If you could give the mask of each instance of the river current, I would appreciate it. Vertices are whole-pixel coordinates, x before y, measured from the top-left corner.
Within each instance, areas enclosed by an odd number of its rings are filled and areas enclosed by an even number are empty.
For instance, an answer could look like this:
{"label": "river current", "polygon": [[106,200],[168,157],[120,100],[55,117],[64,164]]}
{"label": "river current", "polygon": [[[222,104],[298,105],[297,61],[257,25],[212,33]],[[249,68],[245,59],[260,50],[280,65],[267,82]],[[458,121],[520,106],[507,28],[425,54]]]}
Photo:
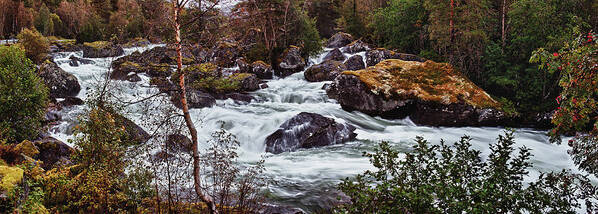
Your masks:
{"label": "river current", "polygon": [[[312,83],[305,80],[302,71],[285,78],[276,78],[268,82],[269,87],[252,93],[254,100],[248,104],[240,104],[230,100],[219,100],[214,107],[201,109],[192,109],[191,114],[197,125],[201,142],[207,141],[211,133],[221,128],[221,121],[225,122],[225,129],[234,134],[241,143],[239,151],[242,164],[251,164],[265,156],[266,174],[276,182],[269,188],[278,204],[299,207],[309,212],[328,207],[337,199],[338,193],[335,188],[340,179],[357,174],[372,168],[367,159],[362,157],[362,153],[372,151],[380,141],[387,141],[400,151],[407,152],[413,147],[415,136],[422,136],[434,144],[439,144],[442,138],[450,145],[465,134],[472,137],[473,148],[481,151],[485,158],[490,152],[489,147],[504,130],[503,128],[475,127],[454,128],[417,126],[407,118],[400,120],[391,120],[374,117],[358,112],[345,112],[336,101],[328,98],[322,87],[326,82]],[[300,112],[311,112],[335,119],[336,121],[349,123],[357,127],[357,140],[341,145],[335,145],[322,148],[308,149],[274,155],[265,153],[265,139],[283,123]],[[526,147],[531,148],[533,166],[527,179],[535,178],[542,172],[558,171],[569,168],[572,172],[579,172],[567,152],[568,146],[550,144],[546,132],[527,129],[519,129],[515,131],[516,147]],[[56,54],[54,59],[62,69],[78,78],[82,89],[78,96],[85,101],[86,95],[109,71],[110,63],[115,58],[105,58],[91,59],[95,63],[71,67],[68,62],[71,55],[82,57],[82,52],[65,52]],[[124,99],[135,100],[155,93],[159,90],[149,85],[150,77],[140,73],[142,81],[134,83],[121,81],[115,82],[124,88],[122,95]],[[73,136],[68,131],[78,116],[83,110],[84,106],[74,106],[63,110],[63,122],[51,130],[52,136],[65,142]],[[143,127],[141,106],[133,105],[129,107],[129,117]],[[326,49],[322,54],[309,60],[311,65],[320,63],[330,49]],[[144,51],[157,45],[146,47],[125,49],[125,54],[130,54],[135,51]],[[358,54],[365,56],[364,52]]]}

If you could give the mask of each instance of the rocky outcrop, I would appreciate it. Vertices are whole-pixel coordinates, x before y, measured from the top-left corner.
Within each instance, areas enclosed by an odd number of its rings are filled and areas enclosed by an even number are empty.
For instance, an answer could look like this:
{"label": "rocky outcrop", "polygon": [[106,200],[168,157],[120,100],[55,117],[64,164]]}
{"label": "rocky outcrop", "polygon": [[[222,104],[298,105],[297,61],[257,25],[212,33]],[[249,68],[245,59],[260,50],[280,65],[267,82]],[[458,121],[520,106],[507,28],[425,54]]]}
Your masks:
{"label": "rocky outcrop", "polygon": [[309,148],[320,147],[337,144],[341,144],[351,140],[355,139],[356,135],[354,132],[356,128],[348,124],[341,124],[334,121],[334,119],[328,118],[318,114],[302,112],[281,125],[278,130],[266,138],[266,151],[276,154],[286,152],[294,151],[301,148]]}
{"label": "rocky outcrop", "polygon": [[229,77],[228,78],[232,80],[234,84],[238,84],[239,90],[244,92],[248,92],[253,91],[260,89],[260,81],[258,77],[257,79],[257,75],[249,73],[236,73],[234,74],[233,74]]}
{"label": "rocky outcrop", "polygon": [[121,126],[125,128],[125,136],[127,141],[132,143],[135,144],[142,144],[146,142],[150,139],[151,136],[141,127],[129,119],[119,114],[113,114],[114,117],[116,122],[116,125]]}
{"label": "rocky outcrop", "polygon": [[345,65],[347,70],[351,70],[353,71],[358,70],[365,69],[365,64],[362,56],[360,55],[355,55],[351,57],[344,63]]}
{"label": "rocky outcrop", "polygon": [[499,126],[508,124],[511,118],[500,110],[500,104],[491,98],[488,94],[463,75],[445,63],[406,61],[393,59],[384,61],[375,66],[369,67],[363,70],[353,71],[346,71],[339,75],[327,89],[329,97],[338,101],[344,109],[351,111],[356,110],[369,114],[391,118],[402,118],[409,116],[412,121],[419,125],[442,126]]}
{"label": "rocky outcrop", "polygon": [[39,140],[34,142],[39,152],[38,154],[32,157],[43,162],[41,166],[44,170],[49,170],[53,168],[71,164],[70,156],[76,151],[66,144],[52,137],[47,136]]}
{"label": "rocky outcrop", "polygon": [[312,66],[306,70],[305,74],[304,72],[305,79],[311,82],[332,81],[342,72],[346,70],[346,66],[342,62],[330,60],[328,60],[316,65]]}
{"label": "rocky outcrop", "polygon": [[326,46],[328,48],[340,48],[344,46],[349,44],[354,41],[353,37],[349,34],[340,32],[335,34],[328,40],[328,42]]}
{"label": "rocky outcrop", "polygon": [[89,43],[85,43],[82,47],[83,53],[83,57],[86,58],[97,58],[114,57],[119,56],[124,54],[124,50],[123,50],[122,46],[114,44],[110,42],[102,41],[98,41],[96,42]]}
{"label": "rocky outcrop", "polygon": [[136,63],[128,61],[126,61],[114,67],[114,69],[110,74],[110,78],[116,80],[125,80],[133,82],[141,81],[137,73],[141,73],[145,72],[145,69],[140,65]]}
{"label": "rocky outcrop", "polygon": [[77,95],[81,89],[80,85],[77,79],[74,75],[68,73],[56,65],[54,62],[46,61],[39,66],[38,76],[42,78],[43,81],[48,88],[50,93],[50,96],[54,98],[61,98],[73,96]]}
{"label": "rocky outcrop", "polygon": [[280,58],[277,60],[278,64],[278,68],[276,68],[275,72],[276,76],[285,77],[295,73],[303,71],[306,65],[305,59],[301,55],[301,49],[295,46],[291,46],[291,47],[284,51]]}
{"label": "rocky outcrop", "polygon": [[324,61],[329,60],[341,61],[341,62],[345,60],[346,58],[341,51],[337,48],[328,53],[323,59]]}
{"label": "rocky outcrop", "polygon": [[405,61],[409,61],[424,62],[427,60],[425,59],[415,55],[410,54],[398,53],[391,50],[389,50],[382,48],[377,48],[379,49],[374,49],[366,52],[366,60],[367,66],[372,66],[376,65],[380,62],[389,59],[399,59]]}
{"label": "rocky outcrop", "polygon": [[341,49],[343,53],[355,54],[356,53],[360,52],[369,51],[370,49],[369,45],[360,40],[356,40],[345,46]]}

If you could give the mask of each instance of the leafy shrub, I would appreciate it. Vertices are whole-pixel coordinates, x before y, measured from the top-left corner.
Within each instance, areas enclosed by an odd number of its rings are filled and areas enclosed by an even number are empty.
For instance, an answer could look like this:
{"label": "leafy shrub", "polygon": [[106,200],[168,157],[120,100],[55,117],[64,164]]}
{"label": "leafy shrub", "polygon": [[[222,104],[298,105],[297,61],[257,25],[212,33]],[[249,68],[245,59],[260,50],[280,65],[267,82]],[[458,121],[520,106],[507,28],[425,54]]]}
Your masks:
{"label": "leafy shrub", "polygon": [[48,98],[48,90],[40,78],[36,76],[34,66],[29,59],[25,58],[25,52],[21,49],[15,46],[9,47],[0,47],[0,138],[8,139],[8,142],[19,142],[23,140],[37,137],[43,119]]}
{"label": "leafy shrub", "polygon": [[431,145],[419,136],[413,152],[406,154],[406,158],[399,158],[399,152],[394,150],[385,142],[372,154],[364,154],[377,169],[376,171],[367,171],[351,179],[344,179],[338,188],[350,197],[352,203],[342,206],[338,211],[344,213],[522,213],[575,213],[581,206],[578,200],[585,200],[589,213],[597,212],[591,203],[597,199],[596,188],[591,185],[586,177],[570,174],[566,172],[543,174],[535,181],[527,185],[523,182],[528,174],[528,170],[532,165],[529,160],[531,155],[528,148],[522,148],[515,154],[513,132],[506,132],[504,136],[499,136],[498,142],[490,147],[491,153],[485,161],[480,155],[480,151],[471,149],[470,137],[464,136],[452,146],[448,146],[443,142],[439,145]]}
{"label": "leafy shrub", "polygon": [[49,51],[49,41],[40,33],[37,30],[23,29],[17,37],[25,49],[26,56],[36,63],[40,63],[45,60]]}

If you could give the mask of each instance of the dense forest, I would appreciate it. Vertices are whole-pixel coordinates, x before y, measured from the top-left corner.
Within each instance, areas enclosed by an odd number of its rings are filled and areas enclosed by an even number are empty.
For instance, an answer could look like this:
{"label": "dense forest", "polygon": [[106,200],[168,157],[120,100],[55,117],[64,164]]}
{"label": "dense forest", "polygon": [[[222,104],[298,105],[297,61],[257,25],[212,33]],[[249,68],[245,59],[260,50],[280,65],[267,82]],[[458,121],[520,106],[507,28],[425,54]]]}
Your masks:
{"label": "dense forest", "polygon": [[[0,213],[466,213],[598,213],[598,74],[598,0],[71,0],[0,0],[0,207]],[[335,176],[313,175],[295,179],[287,176],[272,160],[297,163],[311,156]],[[557,155],[552,163],[546,163],[531,154],[535,149]],[[340,154],[357,165],[346,174]],[[417,138],[402,139],[413,128]],[[494,135],[475,140],[481,132]],[[436,133],[430,140],[419,136]]]}

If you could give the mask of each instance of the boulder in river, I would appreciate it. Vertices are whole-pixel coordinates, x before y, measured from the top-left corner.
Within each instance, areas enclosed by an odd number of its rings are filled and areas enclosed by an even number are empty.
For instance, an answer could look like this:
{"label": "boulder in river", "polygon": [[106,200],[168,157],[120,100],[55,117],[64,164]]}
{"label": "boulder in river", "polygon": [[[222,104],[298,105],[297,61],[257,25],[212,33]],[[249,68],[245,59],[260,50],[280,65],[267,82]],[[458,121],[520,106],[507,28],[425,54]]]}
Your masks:
{"label": "boulder in river", "polygon": [[[215,105],[216,103],[216,98],[210,94],[202,91],[190,88],[189,87],[186,91],[187,102],[189,106],[189,108],[202,108],[211,107]],[[176,107],[181,109],[182,107],[180,100],[180,96],[178,91],[176,91],[172,93],[171,100],[175,106]]]}
{"label": "boulder in river", "polygon": [[509,122],[510,118],[500,110],[500,104],[492,98],[484,91],[459,72],[453,69],[449,64],[430,61],[421,62],[392,59],[381,62],[375,66],[369,67],[363,70],[353,71],[345,71],[334,80],[327,90],[329,97],[337,100],[345,110],[357,110],[372,115],[377,115],[389,118],[402,118],[409,116],[412,121],[419,125],[444,126],[499,126]]}
{"label": "boulder in river", "polygon": [[335,79],[340,73],[346,70],[346,66],[342,62],[338,61],[331,60],[327,60],[317,65],[314,65],[307,69],[305,73],[304,72],[305,79],[311,82],[331,81]]}
{"label": "boulder in river", "polygon": [[351,57],[344,63],[345,65],[347,70],[351,70],[353,71],[358,70],[365,69],[365,64],[362,56],[360,55],[355,55]]}
{"label": "boulder in river", "polygon": [[173,134],[167,136],[166,143],[167,148],[169,149],[172,154],[172,152],[181,153],[179,152],[191,153],[192,151],[192,142],[187,136],[180,134]]}
{"label": "boulder in river", "polygon": [[240,49],[237,43],[233,41],[220,41],[208,52],[208,61],[222,67],[230,67],[235,65],[237,59],[240,55]]}
{"label": "boulder in river", "polygon": [[78,67],[79,65],[88,64],[94,64],[94,62],[93,60],[85,59],[74,56],[70,56],[69,59],[70,59],[69,64],[70,66],[74,67]]}
{"label": "boulder in river", "polygon": [[251,70],[247,72],[250,73],[252,73],[256,75],[257,75],[258,78],[263,79],[272,79],[273,75],[272,67],[268,64],[262,61],[257,61],[251,64]]}
{"label": "boulder in river", "polygon": [[355,54],[356,53],[370,50],[370,48],[368,44],[360,40],[356,40],[345,46],[341,49],[343,53]]}
{"label": "boulder in river", "polygon": [[295,46],[291,46],[291,47],[284,51],[280,58],[278,60],[278,67],[275,71],[276,75],[281,77],[285,77],[295,73],[303,71],[306,65],[305,59],[301,55],[301,49]]}
{"label": "boulder in river", "polygon": [[302,112],[281,125],[278,130],[266,138],[266,151],[276,154],[286,152],[294,151],[301,148],[309,148],[320,147],[337,144],[341,144],[351,140],[355,139],[356,135],[354,132],[356,128],[353,125],[337,123],[334,119],[328,118],[318,114],[312,113]]}
{"label": "boulder in river", "polygon": [[399,59],[405,61],[409,61],[424,62],[427,60],[421,57],[411,54],[400,53],[390,50],[388,50],[383,48],[380,48],[376,49],[370,50],[366,52],[366,60],[367,66],[372,66],[376,65],[380,62],[389,59]]}
{"label": "boulder in river", "polygon": [[97,58],[114,57],[119,56],[124,54],[124,51],[121,45],[114,44],[110,42],[104,41],[96,41],[98,42],[85,43],[82,47],[83,53],[83,57],[86,58]]}
{"label": "boulder in river", "polygon": [[68,73],[62,69],[53,62],[47,61],[40,65],[38,74],[42,79],[45,84],[48,88],[50,93],[50,96],[56,98],[62,98],[72,96],[76,96],[81,89],[80,85],[77,79],[74,75]]}
{"label": "boulder in river", "polygon": [[341,62],[345,60],[346,58],[341,51],[337,48],[328,53],[323,59],[324,61],[326,60],[330,60],[341,61]]}
{"label": "boulder in river", "polygon": [[[146,72],[145,71],[144,67],[137,63],[129,61],[125,61],[125,62],[115,65],[113,70],[110,74],[110,78],[116,80],[127,80],[133,82],[139,81],[141,79],[137,76],[137,72],[138,73]],[[136,76],[137,78],[134,77]]]}
{"label": "boulder in river", "polygon": [[340,48],[344,46],[349,44],[354,41],[353,37],[349,34],[341,32],[335,34],[329,39],[326,47],[329,48]]}

